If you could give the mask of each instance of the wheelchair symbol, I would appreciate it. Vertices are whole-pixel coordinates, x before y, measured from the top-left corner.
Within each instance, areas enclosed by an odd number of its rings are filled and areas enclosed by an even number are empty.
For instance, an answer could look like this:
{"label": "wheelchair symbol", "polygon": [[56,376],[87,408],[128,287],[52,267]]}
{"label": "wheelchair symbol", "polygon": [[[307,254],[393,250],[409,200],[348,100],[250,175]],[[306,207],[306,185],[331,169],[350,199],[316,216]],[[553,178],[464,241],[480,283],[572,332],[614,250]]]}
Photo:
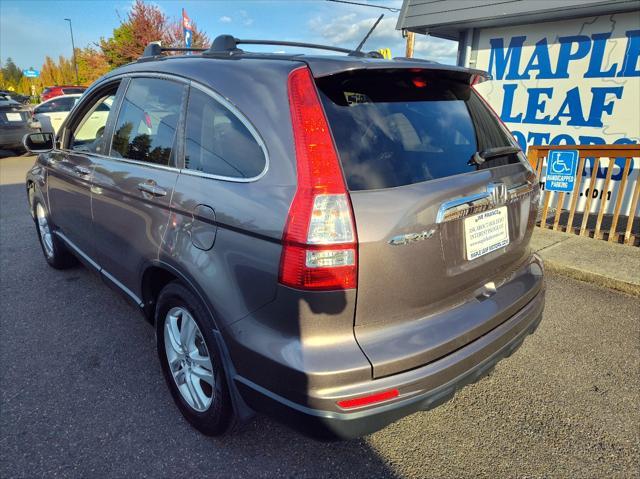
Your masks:
{"label": "wheelchair symbol", "polygon": [[556,155],[554,159],[551,163],[551,169],[553,174],[560,174],[571,173],[573,169],[573,158],[569,157],[564,159],[562,155]]}

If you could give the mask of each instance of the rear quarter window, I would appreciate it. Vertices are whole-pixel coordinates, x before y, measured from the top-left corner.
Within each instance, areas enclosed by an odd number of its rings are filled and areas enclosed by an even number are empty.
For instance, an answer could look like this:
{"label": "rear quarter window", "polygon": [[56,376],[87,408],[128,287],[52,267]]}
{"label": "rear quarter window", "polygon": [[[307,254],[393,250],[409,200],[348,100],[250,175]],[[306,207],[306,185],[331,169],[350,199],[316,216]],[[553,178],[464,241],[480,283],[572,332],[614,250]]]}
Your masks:
{"label": "rear quarter window", "polygon": [[351,72],[317,80],[318,88],[336,144],[348,185],[351,190],[364,190],[394,187],[470,172],[483,168],[494,167],[519,161],[517,154],[509,154],[478,166],[470,162],[475,152],[497,147],[515,146],[509,135],[475,92],[467,83],[438,77],[437,72],[421,71],[394,70],[371,72]]}
{"label": "rear quarter window", "polygon": [[195,88],[191,88],[189,98],[186,120],[185,165],[186,169],[224,178],[250,179],[259,176],[265,168],[266,162],[264,151],[254,135],[240,118],[228,108],[209,95]]}

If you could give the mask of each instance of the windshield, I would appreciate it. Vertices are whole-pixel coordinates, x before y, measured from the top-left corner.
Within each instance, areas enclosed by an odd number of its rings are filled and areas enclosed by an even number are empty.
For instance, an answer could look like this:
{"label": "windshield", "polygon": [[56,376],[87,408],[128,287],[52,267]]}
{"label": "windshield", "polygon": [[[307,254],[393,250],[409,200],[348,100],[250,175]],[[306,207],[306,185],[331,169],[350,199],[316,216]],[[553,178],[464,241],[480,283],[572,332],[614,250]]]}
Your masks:
{"label": "windshield", "polygon": [[341,160],[348,185],[351,190],[363,190],[395,187],[518,162],[517,153],[508,152],[480,165],[471,161],[476,152],[493,148],[515,146],[509,135],[471,87],[467,84],[438,77],[435,72],[396,70],[395,71],[351,72],[317,80],[321,96]]}

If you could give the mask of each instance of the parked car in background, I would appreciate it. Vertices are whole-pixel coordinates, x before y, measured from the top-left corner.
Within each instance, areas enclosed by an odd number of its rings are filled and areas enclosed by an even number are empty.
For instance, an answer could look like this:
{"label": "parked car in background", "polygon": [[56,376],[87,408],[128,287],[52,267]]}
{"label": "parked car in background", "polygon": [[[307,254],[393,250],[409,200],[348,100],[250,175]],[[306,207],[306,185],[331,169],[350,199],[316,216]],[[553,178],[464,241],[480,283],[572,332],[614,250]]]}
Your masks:
{"label": "parked car in background", "polygon": [[22,95],[17,93],[13,91],[5,90],[0,90],[0,96],[7,96],[21,104],[28,104],[30,101],[30,97],[27,95]]}
{"label": "parked car in background", "polygon": [[[81,96],[80,94],[75,94],[71,95],[65,95],[56,97],[40,104],[34,108],[33,113],[34,120],[39,123],[41,131],[57,134],[60,127],[70,112]],[[87,120],[84,131],[87,137],[95,138],[96,131],[103,125],[110,110],[111,100],[101,104],[92,114]]]}
{"label": "parked car in background", "polygon": [[[219,36],[207,52],[161,58],[159,45],[148,46],[143,59],[114,70],[94,83],[63,123],[56,140],[48,132],[26,136],[25,145],[39,156],[26,178],[29,206],[46,261],[54,268],[67,268],[79,259],[127,298],[156,326],[157,353],[170,392],[183,416],[203,434],[218,435],[256,411],[268,413],[313,436],[348,438],[370,433],[406,415],[440,405],[464,385],[477,380],[520,346],[542,320],[545,292],[543,264],[528,245],[535,225],[540,190],[536,175],[514,138],[472,86],[488,77],[485,72],[412,59],[384,60],[355,50],[344,56],[255,54],[239,49],[233,36]],[[105,113],[94,123],[94,114],[103,108]]]}
{"label": "parked car in background", "polygon": [[31,111],[28,107],[18,102],[6,95],[0,93],[0,150],[4,150],[10,152],[20,152],[24,151],[22,140],[26,134],[37,131],[32,122]]}
{"label": "parked car in background", "polygon": [[74,86],[70,85],[68,86],[54,86],[46,87],[43,91],[40,96],[42,102],[57,96],[73,94],[82,94],[87,88],[83,86]]}
{"label": "parked car in background", "polygon": [[79,94],[57,96],[39,104],[33,110],[33,117],[40,125],[41,132],[50,132],[56,134],[58,130],[81,95]]}

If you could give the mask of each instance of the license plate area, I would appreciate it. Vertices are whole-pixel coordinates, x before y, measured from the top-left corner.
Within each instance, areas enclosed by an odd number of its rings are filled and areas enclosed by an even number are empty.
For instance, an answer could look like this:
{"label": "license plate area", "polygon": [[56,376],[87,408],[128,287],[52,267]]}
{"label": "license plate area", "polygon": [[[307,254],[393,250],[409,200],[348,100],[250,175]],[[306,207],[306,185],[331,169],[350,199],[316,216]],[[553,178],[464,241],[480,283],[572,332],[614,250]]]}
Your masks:
{"label": "license plate area", "polygon": [[508,245],[510,240],[509,237],[508,208],[505,206],[490,210],[468,217],[464,219],[465,247],[465,255],[467,260],[471,261]]}
{"label": "license plate area", "polygon": [[22,117],[20,113],[8,112],[4,114],[6,115],[7,121],[12,122],[19,122],[23,121]]}

